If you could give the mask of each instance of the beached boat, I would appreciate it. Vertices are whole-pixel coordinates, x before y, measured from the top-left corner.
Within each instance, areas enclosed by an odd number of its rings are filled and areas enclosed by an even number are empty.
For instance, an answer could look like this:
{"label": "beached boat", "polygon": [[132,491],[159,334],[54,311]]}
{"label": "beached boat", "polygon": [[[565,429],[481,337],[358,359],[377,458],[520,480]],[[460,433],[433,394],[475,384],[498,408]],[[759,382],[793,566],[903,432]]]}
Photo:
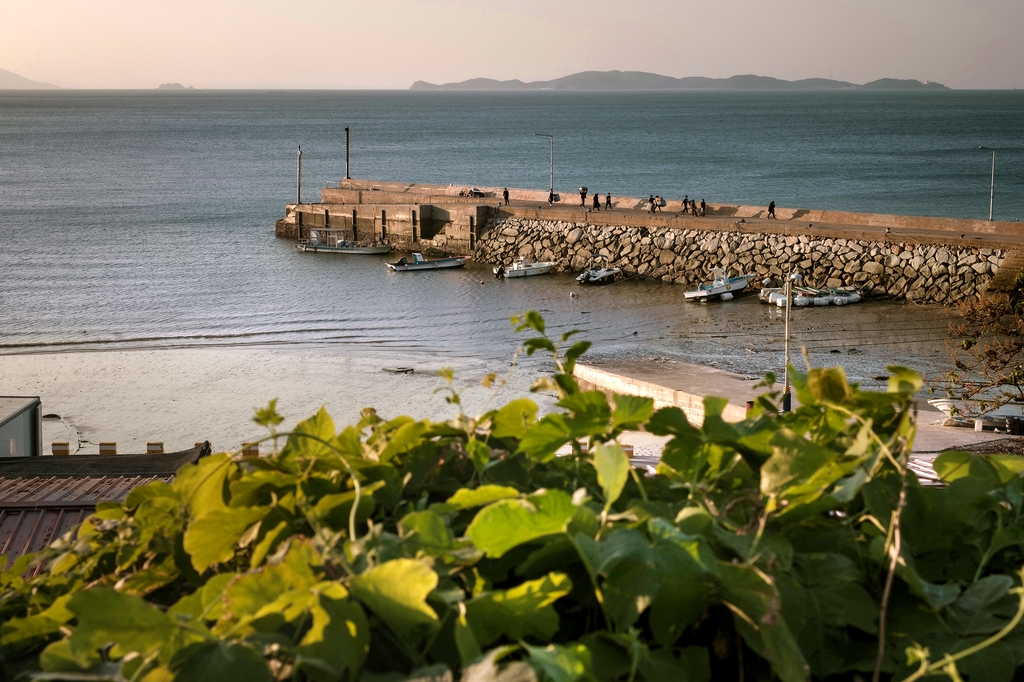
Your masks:
{"label": "beached boat", "polygon": [[586,271],[580,274],[576,279],[580,284],[611,284],[621,272],[620,268],[598,267]]}
{"label": "beached boat", "polygon": [[502,264],[492,269],[496,278],[513,278],[540,275],[549,273],[557,264],[554,262],[540,262],[534,263],[528,262],[522,258],[517,259],[506,269]]}
{"label": "beached boat", "polygon": [[404,257],[393,263],[387,263],[387,267],[394,271],[408,271],[429,270],[446,269],[463,267],[468,259],[467,257],[452,257],[433,260],[425,260],[421,253],[413,253],[411,262]]}
{"label": "beached boat", "polygon": [[394,248],[390,245],[381,243],[373,244],[368,244],[349,241],[343,238],[344,232],[340,230],[312,230],[308,239],[300,240],[297,247],[301,252],[330,253],[357,255],[378,255],[387,253]]}
{"label": "beached boat", "polygon": [[733,295],[745,289],[750,281],[755,275],[741,275],[734,277],[729,277],[723,268],[712,268],[713,280],[699,285],[697,289],[685,292],[684,297],[688,300],[711,300],[719,298],[726,300],[731,299]]}
{"label": "beached boat", "polygon": [[[833,305],[840,306],[859,302],[863,298],[857,289],[830,288],[820,289],[809,287],[793,287],[793,306],[798,307],[823,306]],[[762,288],[759,294],[759,301],[784,308],[786,304],[785,288]]]}
{"label": "beached boat", "polygon": [[1007,402],[994,407],[992,401],[976,400],[967,401],[949,398],[928,399],[929,404],[943,412],[956,422],[971,423],[980,418],[984,424],[1002,427],[1008,418],[1012,420],[1019,420],[1024,419],[1024,403],[1018,402]]}

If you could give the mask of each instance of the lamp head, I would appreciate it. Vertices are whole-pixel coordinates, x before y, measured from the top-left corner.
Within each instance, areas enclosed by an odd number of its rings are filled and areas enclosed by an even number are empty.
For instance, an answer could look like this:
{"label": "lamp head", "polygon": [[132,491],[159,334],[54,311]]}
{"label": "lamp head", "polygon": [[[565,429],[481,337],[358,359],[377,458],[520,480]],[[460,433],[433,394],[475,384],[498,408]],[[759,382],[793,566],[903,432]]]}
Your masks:
{"label": "lamp head", "polygon": [[794,282],[800,281],[802,278],[802,274],[798,272],[795,272],[790,275],[790,280]]}

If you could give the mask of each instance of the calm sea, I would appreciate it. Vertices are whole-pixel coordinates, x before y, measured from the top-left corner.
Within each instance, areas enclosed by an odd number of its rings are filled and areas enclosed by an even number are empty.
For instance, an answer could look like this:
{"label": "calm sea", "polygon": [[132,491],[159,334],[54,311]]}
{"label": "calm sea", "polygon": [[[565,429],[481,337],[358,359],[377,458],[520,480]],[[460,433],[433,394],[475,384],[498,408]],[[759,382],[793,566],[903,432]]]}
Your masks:
{"label": "calm sea", "polygon": [[[864,93],[674,93],[670,94],[327,92],[0,92],[0,353],[222,345],[325,345],[386,358],[461,357],[506,361],[517,343],[507,323],[510,314],[529,308],[543,309],[557,328],[582,327],[588,337],[621,354],[663,352],[699,360],[734,353],[739,367],[764,369],[744,361],[744,347],[775,338],[778,325],[766,310],[742,301],[743,308],[683,306],[681,287],[633,281],[569,298],[578,287],[568,276],[498,283],[484,267],[424,275],[387,273],[382,259],[306,256],[273,236],[274,222],[295,197],[295,146],[304,149],[304,200],[316,200],[321,186],[344,175],[344,127],[352,128],[352,176],[393,180],[547,188],[549,143],[534,132],[554,135],[555,187],[570,192],[579,185],[615,195],[689,196],[719,202],[981,218],[988,216],[990,155],[978,146],[997,147],[995,217],[1006,221],[1024,217],[1024,92]],[[897,349],[942,338],[934,311],[909,325]],[[864,343],[839,321],[834,335],[806,339],[822,352]],[[858,321],[868,331],[887,328],[885,307]],[[738,342],[730,325],[739,309],[749,325]]]}

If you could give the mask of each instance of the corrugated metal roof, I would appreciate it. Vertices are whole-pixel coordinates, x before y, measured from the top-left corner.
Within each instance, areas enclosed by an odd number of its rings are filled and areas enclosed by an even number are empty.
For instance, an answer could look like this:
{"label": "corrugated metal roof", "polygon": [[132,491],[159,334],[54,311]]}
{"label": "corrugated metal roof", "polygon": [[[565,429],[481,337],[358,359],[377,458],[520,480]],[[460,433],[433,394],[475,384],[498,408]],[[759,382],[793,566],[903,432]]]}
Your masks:
{"label": "corrugated metal roof", "polygon": [[[162,455],[31,457],[0,461],[0,556],[6,555],[8,565],[21,555],[40,551],[68,532],[74,530],[102,501],[123,501],[133,488],[158,480],[170,482],[177,469],[185,463],[193,463],[210,452],[209,443],[190,450]],[[36,575],[43,567],[37,566],[29,572]]]}

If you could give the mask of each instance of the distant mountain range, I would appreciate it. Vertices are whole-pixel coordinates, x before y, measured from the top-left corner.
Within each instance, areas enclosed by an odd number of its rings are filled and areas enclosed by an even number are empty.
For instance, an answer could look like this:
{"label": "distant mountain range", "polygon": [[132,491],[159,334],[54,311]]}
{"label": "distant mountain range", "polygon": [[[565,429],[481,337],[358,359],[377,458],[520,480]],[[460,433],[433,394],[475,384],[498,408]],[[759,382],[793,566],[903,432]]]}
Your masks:
{"label": "distant mountain range", "polygon": [[553,80],[524,82],[517,79],[502,81],[484,78],[477,78],[455,83],[438,85],[418,80],[411,86],[411,90],[488,90],[513,91],[536,90],[591,91],[670,91],[693,90],[733,91],[763,91],[855,90],[948,90],[943,84],[914,80],[882,79],[861,85],[832,79],[814,78],[792,81],[754,75],[739,75],[728,78],[689,77],[677,78],[652,73],[631,71],[585,71]]}
{"label": "distant mountain range", "polygon": [[61,89],[57,86],[52,84],[33,81],[4,69],[0,69],[0,89]]}

